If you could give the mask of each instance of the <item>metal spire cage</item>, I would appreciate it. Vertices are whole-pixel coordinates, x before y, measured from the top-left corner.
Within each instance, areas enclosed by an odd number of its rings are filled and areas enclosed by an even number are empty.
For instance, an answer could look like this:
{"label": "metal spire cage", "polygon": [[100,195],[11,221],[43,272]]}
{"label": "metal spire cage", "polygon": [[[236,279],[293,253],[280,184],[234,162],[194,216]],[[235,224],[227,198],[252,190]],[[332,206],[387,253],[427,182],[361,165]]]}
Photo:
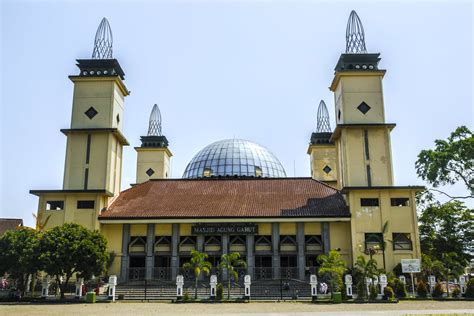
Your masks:
{"label": "metal spire cage", "polygon": [[331,133],[329,114],[325,103],[322,99],[318,107],[317,116],[317,124],[316,133]]}
{"label": "metal spire cage", "polygon": [[346,53],[359,54],[363,54],[367,53],[365,42],[365,36],[363,26],[361,21],[359,17],[356,12],[352,10],[349,17],[346,30]]}
{"label": "metal spire cage", "polygon": [[161,114],[157,104],[154,104],[153,108],[150,115],[149,122],[148,136],[162,136]]}
{"label": "metal spire cage", "polygon": [[112,55],[113,49],[112,51],[113,40],[111,28],[107,19],[104,17],[101,22],[97,30],[94,43],[94,47],[92,57],[92,59],[113,59]]}

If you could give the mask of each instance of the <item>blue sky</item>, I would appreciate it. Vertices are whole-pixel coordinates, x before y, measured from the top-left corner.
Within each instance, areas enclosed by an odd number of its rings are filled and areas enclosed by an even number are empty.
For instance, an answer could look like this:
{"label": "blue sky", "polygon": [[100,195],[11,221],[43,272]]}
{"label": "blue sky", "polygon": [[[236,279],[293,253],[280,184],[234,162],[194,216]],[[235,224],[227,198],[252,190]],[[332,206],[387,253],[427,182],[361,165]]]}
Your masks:
{"label": "blue sky", "polygon": [[[316,125],[316,110],[321,99],[326,100],[334,127],[333,95],[328,89],[338,57],[345,50],[345,31],[348,15],[353,8],[357,11],[364,25],[368,51],[381,53],[381,68],[387,69],[384,85],[386,120],[398,124],[391,135],[396,185],[425,184],[415,176],[414,162],[420,150],[432,147],[434,139],[447,137],[452,130],[463,124],[473,128],[473,39],[473,9],[471,1],[401,2],[235,1],[38,1],[5,0],[1,3],[0,138],[0,217],[22,217],[27,225],[33,225],[32,213],[36,211],[38,198],[27,193],[31,189],[61,189],[67,138],[58,130],[70,125],[73,85],[66,76],[78,73],[74,59],[91,57],[96,29],[103,15],[109,18],[114,37],[114,57],[119,60],[126,74],[126,85],[133,93],[125,100],[124,133],[131,144],[124,152],[122,190],[135,182],[136,154],[132,146],[139,146],[139,136],[145,134],[152,105],[158,102],[162,112],[164,133],[170,141],[170,148],[173,153],[172,176],[180,178],[192,156],[206,145],[216,140],[235,137],[249,139],[267,147],[279,158],[289,176],[310,176],[309,157],[306,152],[310,136]],[[450,192],[463,193],[462,187],[453,187]]]}

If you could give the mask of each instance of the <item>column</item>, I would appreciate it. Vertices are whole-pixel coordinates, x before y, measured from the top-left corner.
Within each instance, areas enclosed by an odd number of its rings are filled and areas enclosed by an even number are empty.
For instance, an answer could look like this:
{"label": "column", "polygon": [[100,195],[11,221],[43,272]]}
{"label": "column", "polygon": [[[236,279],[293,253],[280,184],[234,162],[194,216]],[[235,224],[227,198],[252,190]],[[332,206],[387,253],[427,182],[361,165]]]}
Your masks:
{"label": "column", "polygon": [[203,252],[204,250],[204,235],[198,235],[196,239],[196,250],[200,252]]}
{"label": "column", "polygon": [[171,245],[172,249],[171,264],[171,274],[172,280],[176,280],[176,275],[178,274],[179,270],[179,254],[178,252],[179,248],[179,244],[180,238],[179,233],[180,225],[178,224],[172,224],[172,236]]}
{"label": "column", "polygon": [[254,278],[254,271],[255,263],[254,252],[255,246],[254,248],[255,236],[253,235],[247,235],[246,238],[246,250],[247,272],[251,277],[252,281]]}
{"label": "column", "polygon": [[153,278],[154,258],[154,254],[155,232],[155,224],[148,224],[147,227],[147,237],[146,244],[147,242],[146,255],[146,260],[145,264],[146,270],[146,279],[149,280]]}
{"label": "column", "polygon": [[[224,234],[223,236],[222,234],[221,247],[221,254],[228,254],[229,252],[229,236],[228,234]],[[222,274],[223,280],[228,280],[228,274],[226,270],[222,271],[223,275]]]}
{"label": "column", "polygon": [[304,223],[302,222],[298,222],[297,225],[297,231],[296,238],[297,242],[298,270],[298,277],[301,281],[305,279],[305,268],[306,264],[305,255],[305,240],[304,227]]}
{"label": "column", "polygon": [[126,282],[128,279],[128,274],[127,274],[129,266],[129,260],[128,247],[130,240],[130,224],[123,224],[122,235],[122,249],[121,266],[121,270],[120,277],[122,282]]}
{"label": "column", "polygon": [[275,279],[279,279],[280,277],[280,261],[279,248],[280,238],[279,223],[272,223],[272,248],[273,256],[272,254],[273,274],[273,278]]}
{"label": "column", "polygon": [[325,254],[329,253],[330,249],[330,241],[329,226],[329,222],[322,222],[322,227],[321,225],[323,244],[324,252]]}

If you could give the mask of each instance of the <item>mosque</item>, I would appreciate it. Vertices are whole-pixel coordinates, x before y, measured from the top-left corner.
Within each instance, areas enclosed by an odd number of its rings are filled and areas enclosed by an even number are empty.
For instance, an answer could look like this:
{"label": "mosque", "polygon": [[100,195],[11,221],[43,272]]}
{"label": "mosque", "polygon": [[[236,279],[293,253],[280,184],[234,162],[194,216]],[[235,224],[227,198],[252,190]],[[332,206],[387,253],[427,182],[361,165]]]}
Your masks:
{"label": "mosque", "polygon": [[190,259],[190,252],[195,249],[207,253],[212,264],[216,267],[222,254],[238,251],[249,266],[238,273],[251,275],[252,280],[287,278],[305,280],[317,265],[317,256],[336,248],[350,268],[358,256],[372,248],[379,267],[391,271],[400,260],[421,257],[415,202],[415,194],[422,186],[394,186],[390,134],[395,124],[386,122],[382,84],[386,70],[379,68],[380,53],[367,53],[362,22],[353,10],[346,27],[346,51],[338,59],[330,86],[334,96],[336,127],[331,130],[327,106],[321,101],[317,115],[317,128],[312,134],[307,150],[310,160],[311,178],[288,177],[277,157],[264,147],[248,140],[236,139],[219,140],[205,147],[194,156],[187,166],[181,179],[170,178],[172,151],[161,129],[161,116],[158,106],[154,106],[150,116],[148,134],[142,137],[137,147],[136,184],[127,190],[121,191],[122,159],[124,147],[130,145],[123,132],[124,102],[129,92],[124,82],[124,72],[117,59],[112,58],[112,34],[107,19],[103,19],[97,31],[92,59],[77,59],[79,74],[68,76],[74,85],[71,126],[60,131],[68,138],[62,190],[30,190],[39,198],[38,216],[46,222],[45,229],[68,222],[73,222],[102,232],[107,237],[109,250],[115,254],[109,273],[117,275],[122,282],[137,280],[174,280],[179,273],[191,278],[181,267]]}

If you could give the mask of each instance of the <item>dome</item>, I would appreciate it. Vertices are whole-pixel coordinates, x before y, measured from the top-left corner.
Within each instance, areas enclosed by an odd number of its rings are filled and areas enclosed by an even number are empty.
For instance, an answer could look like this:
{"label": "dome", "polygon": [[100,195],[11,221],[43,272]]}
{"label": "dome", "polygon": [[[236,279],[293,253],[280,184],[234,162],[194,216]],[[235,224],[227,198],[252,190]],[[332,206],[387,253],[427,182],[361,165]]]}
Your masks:
{"label": "dome", "polygon": [[277,158],[266,148],[250,141],[239,139],[228,139],[215,142],[205,147],[195,155],[186,168],[182,178],[195,178],[215,176],[239,176],[262,177],[286,177],[285,170]]}

